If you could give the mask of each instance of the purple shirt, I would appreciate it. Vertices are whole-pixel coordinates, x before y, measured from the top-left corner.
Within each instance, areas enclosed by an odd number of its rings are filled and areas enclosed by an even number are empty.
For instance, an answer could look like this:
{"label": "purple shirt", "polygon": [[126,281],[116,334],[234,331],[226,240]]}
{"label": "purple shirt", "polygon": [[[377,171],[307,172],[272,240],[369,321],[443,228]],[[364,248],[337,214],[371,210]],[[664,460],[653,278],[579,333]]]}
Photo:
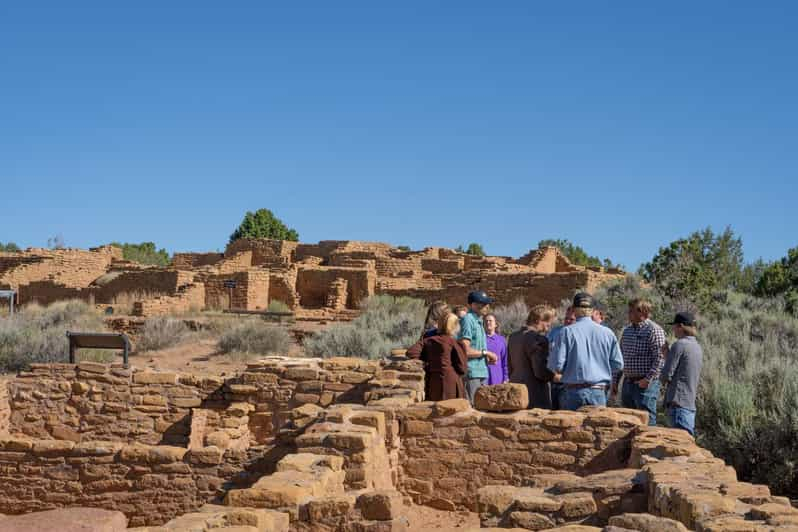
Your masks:
{"label": "purple shirt", "polygon": [[494,353],[498,356],[498,361],[494,364],[488,364],[488,385],[500,384],[509,381],[508,367],[507,348],[505,337],[499,334],[487,335],[487,350]]}

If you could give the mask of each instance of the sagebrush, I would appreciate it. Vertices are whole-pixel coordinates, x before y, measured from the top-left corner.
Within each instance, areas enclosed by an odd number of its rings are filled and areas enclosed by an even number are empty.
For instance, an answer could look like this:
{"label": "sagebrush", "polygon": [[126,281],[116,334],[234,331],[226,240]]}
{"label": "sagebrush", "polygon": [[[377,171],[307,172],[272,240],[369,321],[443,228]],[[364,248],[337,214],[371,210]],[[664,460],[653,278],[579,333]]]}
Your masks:
{"label": "sagebrush", "polygon": [[492,312],[496,317],[501,334],[507,336],[518,330],[525,325],[530,309],[523,300],[518,299],[509,304],[496,306]]}
{"label": "sagebrush", "polygon": [[[62,363],[68,361],[69,351],[66,332],[105,332],[106,328],[101,315],[84,301],[60,301],[45,307],[34,304],[26,305],[15,314],[0,320],[0,372],[25,370],[31,363]],[[112,358],[116,355],[112,351],[96,352],[82,350],[78,353],[85,359],[103,360]]]}
{"label": "sagebrush", "polygon": [[223,353],[230,353],[254,355],[286,354],[291,344],[291,335],[285,327],[268,323],[258,320],[248,320],[223,332],[217,344],[219,351]]}
{"label": "sagebrush", "polygon": [[376,359],[388,355],[392,349],[409,347],[419,339],[422,331],[426,308],[424,302],[415,298],[381,295],[368,298],[362,306],[363,313],[350,323],[333,325],[315,334],[306,340],[304,346],[307,353],[312,356],[323,357],[346,356]]}
{"label": "sagebrush", "polygon": [[142,331],[137,340],[135,347],[137,351],[148,351],[162,349],[174,346],[180,343],[190,334],[190,330],[183,320],[164,316],[159,316],[146,319]]}

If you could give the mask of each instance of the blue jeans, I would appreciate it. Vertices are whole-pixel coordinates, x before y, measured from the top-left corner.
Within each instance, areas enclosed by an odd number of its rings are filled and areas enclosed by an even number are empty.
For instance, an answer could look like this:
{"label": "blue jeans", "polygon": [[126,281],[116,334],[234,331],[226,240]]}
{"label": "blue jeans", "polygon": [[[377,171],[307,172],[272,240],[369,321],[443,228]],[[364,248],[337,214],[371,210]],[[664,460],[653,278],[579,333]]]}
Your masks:
{"label": "blue jeans", "polygon": [[564,402],[565,386],[560,383],[551,383],[550,389],[552,405],[552,410],[561,410],[565,409]]}
{"label": "blue jeans", "polygon": [[589,405],[606,406],[606,393],[604,389],[592,388],[566,388],[564,394],[564,405],[560,405],[567,410],[578,410],[580,407]]}
{"label": "blue jeans", "polygon": [[487,378],[472,378],[464,377],[464,385],[466,393],[466,397],[473,406],[474,403],[474,398],[477,390],[487,382]]}
{"label": "blue jeans", "polygon": [[646,389],[641,389],[636,382],[625,379],[622,387],[621,398],[622,407],[647,411],[649,415],[649,425],[655,426],[657,418],[657,401],[659,396],[660,384],[659,380],[650,382]]}
{"label": "blue jeans", "polygon": [[684,430],[694,436],[695,422],[695,418],[696,412],[688,409],[676,406],[673,406],[668,409],[668,415],[670,419],[670,423],[671,427]]}

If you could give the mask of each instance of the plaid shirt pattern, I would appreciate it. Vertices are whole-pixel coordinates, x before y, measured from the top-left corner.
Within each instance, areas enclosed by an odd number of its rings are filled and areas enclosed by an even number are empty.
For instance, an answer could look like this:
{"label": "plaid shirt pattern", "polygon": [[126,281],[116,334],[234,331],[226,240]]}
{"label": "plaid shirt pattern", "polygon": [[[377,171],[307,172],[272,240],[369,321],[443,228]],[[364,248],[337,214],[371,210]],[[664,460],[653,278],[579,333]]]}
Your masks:
{"label": "plaid shirt pattern", "polygon": [[[663,347],[667,343],[664,329],[652,321],[647,319],[639,324],[631,324],[624,328],[621,337],[621,349],[624,361],[623,375],[630,379],[637,379],[645,378],[651,381],[658,379],[664,364]],[[617,384],[621,377],[621,373],[614,375],[614,382]]]}

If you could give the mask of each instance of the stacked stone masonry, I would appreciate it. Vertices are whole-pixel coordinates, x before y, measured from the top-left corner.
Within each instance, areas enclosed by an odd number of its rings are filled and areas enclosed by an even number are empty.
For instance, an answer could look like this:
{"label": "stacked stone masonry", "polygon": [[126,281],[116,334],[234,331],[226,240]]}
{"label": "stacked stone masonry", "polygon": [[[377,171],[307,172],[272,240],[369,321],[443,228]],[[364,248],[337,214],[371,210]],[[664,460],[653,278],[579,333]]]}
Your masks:
{"label": "stacked stone masonry", "polygon": [[[702,448],[685,432],[647,426],[644,412],[591,407],[575,412],[524,410],[500,413],[473,410],[464,399],[423,402],[422,370],[417,362],[404,360],[298,359],[274,357],[253,363],[242,374],[223,378],[128,370],[119,366],[84,363],[76,365],[39,365],[9,381],[7,426],[0,432],[0,514],[19,514],[77,505],[121,511],[139,532],[190,530],[395,531],[408,530],[409,504],[420,504],[441,510],[477,512],[483,528],[590,530],[696,530],[700,531],[791,530],[798,524],[798,513],[785,498],[773,496],[767,487],[738,481],[734,470]],[[507,410],[516,401],[512,393],[487,394],[480,404],[488,410]]]}
{"label": "stacked stone masonry", "polygon": [[556,248],[547,247],[532,251],[519,259],[504,257],[477,257],[443,248],[428,248],[418,251],[404,251],[382,243],[347,241],[324,241],[314,244],[262,239],[242,239],[229,244],[225,253],[176,253],[169,267],[144,266],[122,260],[120,249],[108,246],[87,251],[30,249],[17,253],[0,253],[0,289],[17,289],[20,304],[36,302],[45,304],[64,299],[79,299],[113,309],[114,313],[148,316],[208,309],[265,310],[273,300],[285,303],[303,319],[333,319],[359,309],[364,299],[375,294],[409,295],[427,300],[443,299],[453,303],[464,301],[468,292],[475,289],[488,290],[501,304],[521,299],[530,305],[544,302],[556,305],[579,288],[592,290],[602,283],[624,275],[621,271],[573,266]]}

